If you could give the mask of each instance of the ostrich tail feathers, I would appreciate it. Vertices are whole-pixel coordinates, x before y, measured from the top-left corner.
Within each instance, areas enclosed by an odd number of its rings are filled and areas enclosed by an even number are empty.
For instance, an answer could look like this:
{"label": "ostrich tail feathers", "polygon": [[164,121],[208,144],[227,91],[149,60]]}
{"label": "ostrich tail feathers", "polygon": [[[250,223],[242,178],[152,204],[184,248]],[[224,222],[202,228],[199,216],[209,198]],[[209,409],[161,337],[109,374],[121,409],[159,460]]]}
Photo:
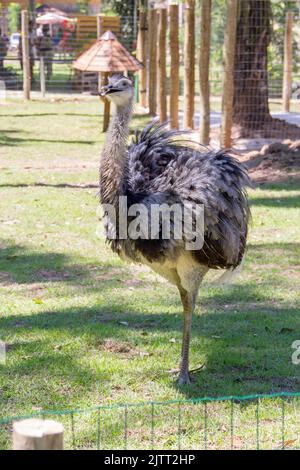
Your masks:
{"label": "ostrich tail feathers", "polygon": [[231,268],[227,270],[219,277],[213,282],[212,283],[213,286],[220,287],[225,287],[233,284],[234,281],[238,278],[241,273],[243,269],[244,258],[241,263],[235,268]]}

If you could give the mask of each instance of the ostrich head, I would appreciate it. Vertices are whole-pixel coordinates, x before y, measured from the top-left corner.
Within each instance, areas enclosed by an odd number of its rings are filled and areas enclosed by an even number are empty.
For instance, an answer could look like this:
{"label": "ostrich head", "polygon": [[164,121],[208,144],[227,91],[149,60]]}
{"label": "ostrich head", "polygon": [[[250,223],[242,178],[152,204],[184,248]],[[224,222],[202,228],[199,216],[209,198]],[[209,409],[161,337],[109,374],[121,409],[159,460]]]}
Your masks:
{"label": "ostrich head", "polygon": [[104,96],[118,106],[127,106],[132,101],[134,94],[134,86],[131,80],[121,74],[115,74],[109,77],[108,84],[101,89],[101,95]]}

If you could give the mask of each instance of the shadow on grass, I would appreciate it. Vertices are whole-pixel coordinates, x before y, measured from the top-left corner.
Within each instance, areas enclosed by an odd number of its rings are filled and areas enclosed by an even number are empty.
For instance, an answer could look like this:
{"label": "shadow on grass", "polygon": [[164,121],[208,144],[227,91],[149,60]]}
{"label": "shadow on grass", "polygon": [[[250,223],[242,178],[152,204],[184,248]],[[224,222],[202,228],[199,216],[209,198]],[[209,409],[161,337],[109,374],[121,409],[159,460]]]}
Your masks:
{"label": "shadow on grass", "polygon": [[[275,289],[282,278],[290,277],[293,273],[294,275],[292,279],[296,284],[297,276],[299,281],[300,249],[300,243],[264,243],[260,244],[248,243],[246,254],[246,259],[252,263],[252,269],[257,269],[266,270],[267,275],[273,274],[272,275],[271,281]],[[267,282],[265,275],[263,280]],[[272,271],[269,270],[271,266]]]}
{"label": "shadow on grass", "polygon": [[[13,289],[15,284],[23,284],[27,285],[39,283],[41,289],[52,283],[60,283],[66,286],[80,286],[83,292],[94,292],[103,291],[114,288],[122,288],[126,289],[132,285],[136,285],[140,287],[149,287],[149,282],[145,279],[133,280],[128,278],[128,270],[130,269],[127,265],[121,266],[96,261],[92,264],[88,263],[74,263],[74,258],[62,253],[50,252],[34,252],[25,247],[17,245],[0,248],[0,284]],[[58,291],[56,296],[65,295],[65,293]]]}
{"label": "shadow on grass", "polygon": [[[0,117],[12,117],[19,118],[35,117],[40,118],[38,117],[58,116],[66,116],[87,117],[93,117],[98,118],[99,116],[102,117],[100,113],[93,114],[81,113],[52,113],[48,112],[50,113],[22,114],[1,114]],[[142,120],[146,118],[152,119],[152,117],[148,114],[141,114],[133,116],[133,121],[140,120]],[[9,132],[13,132],[15,131],[11,131]]]}
{"label": "shadow on grass", "polygon": [[[128,272],[131,272],[132,265],[125,264],[117,267],[110,264],[101,262],[92,264],[84,263],[74,263],[74,258],[62,253],[32,251],[26,246],[15,245],[7,246],[4,239],[0,251],[0,271],[12,277],[11,278],[12,282],[19,283],[52,282],[77,282],[89,289],[88,281],[93,280],[95,285],[94,289],[102,289],[107,285],[111,286],[114,281],[119,282],[123,280],[118,277],[123,276],[129,286]],[[266,262],[265,256],[272,262],[279,256],[285,256],[287,261],[292,265],[297,265],[300,261],[300,243],[269,243],[265,244],[248,244],[247,256],[251,257],[251,262],[256,262],[262,265]],[[248,299],[253,293],[253,288],[248,285],[246,290],[239,286],[229,288],[237,298]],[[145,286],[149,287],[149,283],[146,279],[144,282]],[[143,284],[140,279],[139,285]],[[244,292],[240,292],[241,288]]]}
{"label": "shadow on grass", "polygon": [[[191,388],[180,389],[189,399],[201,396],[239,395],[251,393],[262,393],[282,391],[296,391],[300,385],[300,378],[295,367],[291,364],[292,343],[299,338],[299,309],[283,303],[272,307],[259,307],[255,310],[247,311],[247,303],[220,313],[211,308],[208,302],[201,301],[208,307],[204,314],[194,316],[193,325],[191,360],[191,368],[195,365],[200,353],[206,357],[204,370],[195,375],[195,382]],[[181,315],[169,313],[145,313],[128,310],[128,306],[120,303],[113,305],[96,305],[90,309],[79,307],[45,311],[38,314],[18,315],[8,318],[0,318],[0,331],[3,339],[13,331],[21,335],[30,330],[31,337],[49,332],[65,334],[70,341],[78,339],[85,344],[85,355],[89,356],[89,348],[93,350],[99,348],[99,361],[102,356],[99,346],[108,338],[114,338],[116,342],[132,340],[134,334],[136,347],[144,348],[150,345],[153,336],[153,346],[165,344],[166,354],[168,349],[179,360],[182,323]],[[34,345],[35,358],[26,358],[26,346],[21,344],[19,354],[23,353],[16,364],[8,368],[9,373],[27,374],[43,374],[51,356],[51,375],[60,374],[62,378],[75,382],[85,377],[89,383],[99,381],[99,375],[92,373],[89,368],[79,370],[74,357],[61,350],[60,354],[49,353],[47,345],[40,343],[40,350]],[[149,363],[145,370],[146,378],[143,373],[143,364],[134,365],[128,370],[128,365],[132,358],[124,359],[124,374],[134,380],[154,380],[165,380],[168,376],[170,385],[178,386],[164,369],[163,358],[155,357],[155,350],[150,359],[153,363],[153,378],[149,369]],[[246,285],[239,289],[240,296],[247,292],[250,300],[259,300],[256,288]],[[114,377],[114,370],[109,367],[109,375],[102,361],[100,376],[107,385]],[[228,302],[228,292],[215,291],[214,300]],[[166,334],[171,338],[176,337],[176,345],[172,345],[167,339]],[[232,303],[235,297],[234,288],[230,295]],[[114,355],[118,358],[118,352],[109,352]],[[158,359],[161,368],[158,375]],[[181,309],[178,302],[178,314]]]}
{"label": "shadow on grass", "polygon": [[98,114],[94,114],[74,113],[52,113],[48,113],[24,114],[1,114],[0,117],[17,118],[24,118],[33,117],[37,118],[41,117],[58,116],[65,116],[86,117],[99,117],[99,115]]}
{"label": "shadow on grass", "polygon": [[43,253],[30,251],[28,248],[20,246],[12,246],[0,249],[0,284],[13,287],[15,283],[20,284],[30,284],[39,283],[43,284],[56,283],[60,282],[66,285],[79,285],[88,290],[110,289],[114,287],[120,286],[120,275],[124,275],[124,269],[104,263],[94,264],[75,264],[74,259],[62,253],[50,252]]}
{"label": "shadow on grass", "polygon": [[33,143],[41,143],[43,142],[48,143],[52,143],[82,145],[93,145],[99,142],[95,141],[91,141],[85,140],[87,141],[77,140],[66,140],[60,139],[58,140],[29,138],[11,137],[1,132],[0,137],[0,146],[9,146],[11,147],[16,146],[20,146],[24,144]]}
{"label": "shadow on grass", "polygon": [[251,206],[263,206],[267,207],[288,208],[299,208],[300,206],[300,195],[298,196],[295,195],[286,197],[280,197],[280,192],[276,197],[256,198],[252,198],[251,201]]}
{"label": "shadow on grass", "polygon": [[[195,382],[191,388],[181,389],[188,398],[206,395],[213,396],[300,390],[299,371],[291,364],[292,342],[299,339],[299,308],[290,304],[270,299],[270,292],[266,292],[263,285],[245,283],[222,289],[204,285],[200,294],[200,309],[205,313],[194,315],[193,324],[191,363],[192,368],[198,363],[200,354],[206,357],[204,370],[195,375]],[[87,345],[84,354],[89,355],[89,347],[96,348],[99,343],[109,337],[124,341],[136,335],[137,347],[143,342],[143,332],[149,344],[154,343],[154,360],[161,362],[162,372],[158,373],[158,365],[153,364],[153,378],[149,377],[149,365],[144,380],[165,380],[168,376],[163,364],[163,359],[155,358],[155,345],[165,344],[165,349],[172,351],[176,348],[175,361],[179,360],[182,325],[181,307],[178,295],[174,303],[174,313],[165,313],[170,307],[168,298],[162,300],[155,313],[133,311],[131,299],[108,289],[118,288],[120,293],[127,291],[127,266],[121,268],[104,264],[100,267],[86,264],[75,266],[66,254],[31,252],[26,247],[12,246],[0,250],[0,274],[8,273],[16,283],[52,282],[79,285],[87,292],[107,292],[107,303],[86,307],[59,308],[26,315],[15,315],[4,318],[0,316],[0,328],[2,340],[14,332],[21,335],[29,331],[32,338],[41,332],[64,332],[67,338],[79,338]],[[59,354],[51,354],[46,348],[48,339],[30,351],[40,352],[28,362],[26,350],[32,346],[22,344],[18,346],[21,357],[19,363],[12,365],[12,373],[28,375],[43,374],[51,357],[51,374],[59,373],[63,379],[71,376],[85,378],[85,370],[78,367],[76,360],[63,351]],[[278,249],[294,258],[299,249],[299,243],[250,245],[250,251],[259,255],[259,250],[267,251],[271,260]],[[124,373],[138,381],[143,368],[141,363],[137,370],[128,368],[129,359],[124,361]],[[100,379],[87,366],[86,375],[87,384]],[[103,364],[103,380],[108,383],[111,379]],[[152,284],[143,279],[137,287],[150,288]],[[167,339],[177,337],[175,346]],[[100,269],[95,277],[94,268]],[[63,362],[67,366],[61,371]],[[170,377],[169,384],[175,384]],[[110,371],[113,380],[114,371]]]}
{"label": "shadow on grass", "polygon": [[281,182],[277,182],[263,183],[259,184],[259,189],[261,190],[274,191],[278,191],[280,197],[280,191],[297,190],[299,190],[300,186],[299,185],[299,181],[295,180],[291,180],[289,181]]}
{"label": "shadow on grass", "polygon": [[22,129],[1,129],[0,134],[0,138],[2,133],[5,134],[10,134],[23,133],[27,133],[29,132]]}
{"label": "shadow on grass", "polygon": [[97,189],[99,188],[99,184],[83,184],[59,183],[55,184],[38,182],[36,183],[27,183],[5,184],[0,184],[0,188],[20,188],[41,187],[48,187],[60,189],[70,188],[75,189]]}
{"label": "shadow on grass", "polygon": [[[15,246],[9,246],[0,250],[0,271],[10,276],[12,283],[32,283],[41,281],[41,277],[40,273],[44,271],[49,273],[53,272],[57,273],[57,279],[61,274],[61,280],[67,280],[63,274],[69,264],[70,267],[70,260],[68,256],[60,253],[51,252],[47,253],[35,252],[30,251],[25,247],[13,245]],[[54,281],[53,276],[49,275],[49,282]],[[45,275],[43,280],[45,283],[46,277]]]}

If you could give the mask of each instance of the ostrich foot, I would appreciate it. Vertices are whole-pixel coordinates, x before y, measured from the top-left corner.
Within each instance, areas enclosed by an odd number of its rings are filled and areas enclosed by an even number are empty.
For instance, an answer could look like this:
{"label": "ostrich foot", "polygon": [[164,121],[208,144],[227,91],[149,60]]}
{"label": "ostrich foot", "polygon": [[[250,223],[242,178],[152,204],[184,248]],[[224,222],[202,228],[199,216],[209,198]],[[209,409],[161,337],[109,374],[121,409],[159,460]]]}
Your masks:
{"label": "ostrich foot", "polygon": [[192,379],[188,370],[184,370],[186,371],[180,371],[178,379],[178,385],[180,386],[187,385],[191,385],[192,383]]}
{"label": "ostrich foot", "polygon": [[[204,369],[205,368],[205,364],[202,364],[197,367],[193,369],[190,369],[189,373],[192,374],[200,371]],[[176,369],[172,369],[168,370],[168,373],[174,375],[179,375],[180,373],[180,368],[174,368]]]}

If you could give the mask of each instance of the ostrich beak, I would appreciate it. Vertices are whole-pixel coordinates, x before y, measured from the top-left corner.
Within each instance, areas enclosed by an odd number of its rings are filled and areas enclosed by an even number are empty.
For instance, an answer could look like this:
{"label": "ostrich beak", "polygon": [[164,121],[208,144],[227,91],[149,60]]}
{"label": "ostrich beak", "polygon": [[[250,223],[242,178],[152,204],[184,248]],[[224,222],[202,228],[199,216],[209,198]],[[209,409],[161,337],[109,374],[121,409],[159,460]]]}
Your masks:
{"label": "ostrich beak", "polygon": [[107,86],[103,86],[101,89],[100,95],[104,97],[105,96],[112,93],[119,91],[116,87],[115,89],[112,85],[105,85]]}

